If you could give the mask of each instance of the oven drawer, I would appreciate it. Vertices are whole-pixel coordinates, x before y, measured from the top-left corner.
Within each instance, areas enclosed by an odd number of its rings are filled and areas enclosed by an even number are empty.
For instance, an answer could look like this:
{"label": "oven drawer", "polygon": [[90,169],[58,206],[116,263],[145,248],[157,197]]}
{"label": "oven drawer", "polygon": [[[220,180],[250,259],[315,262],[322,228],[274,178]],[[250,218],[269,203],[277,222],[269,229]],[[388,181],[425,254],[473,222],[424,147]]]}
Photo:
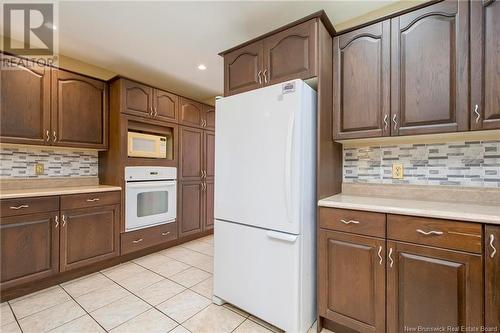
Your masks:
{"label": "oven drawer", "polygon": [[387,238],[390,239],[449,249],[478,253],[482,253],[482,225],[479,223],[472,223],[429,218],[388,214],[387,220]]}
{"label": "oven drawer", "polygon": [[174,222],[151,227],[123,233],[121,235],[121,255],[133,252],[170,241],[177,239],[177,223]]}
{"label": "oven drawer", "polygon": [[121,191],[113,191],[111,192],[96,192],[90,193],[69,195],[65,195],[61,196],[61,210],[74,209],[92,207],[119,204],[121,199]]}
{"label": "oven drawer", "polygon": [[382,213],[369,212],[343,209],[321,207],[319,210],[319,223],[321,228],[338,231],[353,233],[357,234],[384,238],[386,234],[386,215]]}
{"label": "oven drawer", "polygon": [[8,199],[1,200],[1,216],[4,217],[15,216],[35,213],[57,211],[59,210],[59,196],[51,196],[49,197],[32,197],[28,198]]}

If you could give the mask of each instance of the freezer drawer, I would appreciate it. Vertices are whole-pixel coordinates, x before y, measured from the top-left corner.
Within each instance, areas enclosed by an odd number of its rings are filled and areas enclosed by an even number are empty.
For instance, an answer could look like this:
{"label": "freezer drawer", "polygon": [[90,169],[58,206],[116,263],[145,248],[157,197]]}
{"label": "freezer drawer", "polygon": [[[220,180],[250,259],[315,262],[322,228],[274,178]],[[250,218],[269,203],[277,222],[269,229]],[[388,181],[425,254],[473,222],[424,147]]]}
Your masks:
{"label": "freezer drawer", "polygon": [[[214,275],[214,295],[288,332],[300,332],[305,318],[301,318],[300,293],[301,287],[300,258],[301,236],[283,233],[217,220],[215,224]],[[312,323],[313,318],[306,318]]]}

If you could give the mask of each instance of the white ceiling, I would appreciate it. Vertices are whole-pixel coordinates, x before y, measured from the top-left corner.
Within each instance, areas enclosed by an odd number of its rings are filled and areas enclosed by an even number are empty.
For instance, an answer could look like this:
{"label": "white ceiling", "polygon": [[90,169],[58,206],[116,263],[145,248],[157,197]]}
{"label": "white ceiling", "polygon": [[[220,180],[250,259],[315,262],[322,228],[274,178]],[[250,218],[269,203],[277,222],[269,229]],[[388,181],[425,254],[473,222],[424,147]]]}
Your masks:
{"label": "white ceiling", "polygon": [[[223,60],[217,53],[319,10],[324,9],[334,25],[387,5],[397,0],[350,1],[174,1],[65,1],[59,3],[59,52],[64,55],[101,67],[128,77],[161,87],[186,96],[202,100],[221,94],[223,89]],[[207,66],[207,70],[201,71],[196,68],[201,62]]]}

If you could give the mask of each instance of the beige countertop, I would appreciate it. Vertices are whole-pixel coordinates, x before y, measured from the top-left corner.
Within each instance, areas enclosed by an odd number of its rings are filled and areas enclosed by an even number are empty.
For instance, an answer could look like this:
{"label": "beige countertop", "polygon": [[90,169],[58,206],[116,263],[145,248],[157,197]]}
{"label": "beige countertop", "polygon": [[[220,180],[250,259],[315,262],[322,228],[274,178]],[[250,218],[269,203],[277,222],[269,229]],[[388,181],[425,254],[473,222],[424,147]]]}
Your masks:
{"label": "beige countertop", "polygon": [[446,219],[484,223],[495,224],[500,224],[500,205],[492,203],[484,205],[480,204],[456,202],[426,201],[422,200],[404,199],[381,197],[338,194],[318,201],[318,205],[324,207],[328,207],[358,210],[416,216]]}
{"label": "beige countertop", "polygon": [[83,193],[104,192],[121,190],[121,187],[105,185],[89,185],[85,186],[78,186],[54,187],[40,188],[18,189],[0,190],[0,199],[7,199],[29,197],[50,196],[57,195],[79,194]]}

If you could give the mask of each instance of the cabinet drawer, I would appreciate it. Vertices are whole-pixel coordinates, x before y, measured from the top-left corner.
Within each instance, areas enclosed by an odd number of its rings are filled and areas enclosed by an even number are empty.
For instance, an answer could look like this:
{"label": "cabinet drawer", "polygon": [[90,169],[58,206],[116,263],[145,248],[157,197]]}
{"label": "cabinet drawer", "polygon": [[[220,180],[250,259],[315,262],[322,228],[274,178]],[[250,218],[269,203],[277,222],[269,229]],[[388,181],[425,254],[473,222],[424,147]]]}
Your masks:
{"label": "cabinet drawer", "polygon": [[472,252],[477,253],[481,253],[482,237],[481,223],[471,223],[438,219],[397,215],[388,215],[387,222],[387,234],[389,239],[397,240],[438,247],[442,248]]}
{"label": "cabinet drawer", "polygon": [[175,222],[152,227],[124,233],[121,234],[121,253],[122,255],[143,249],[169,241],[177,239],[177,223]]}
{"label": "cabinet drawer", "polygon": [[377,237],[385,237],[386,233],[386,214],[333,208],[320,208],[319,213],[319,223],[321,228],[352,233]]}
{"label": "cabinet drawer", "polygon": [[6,199],[1,201],[1,217],[15,216],[34,213],[57,211],[59,210],[59,196],[52,196],[50,197],[36,197],[13,199]]}
{"label": "cabinet drawer", "polygon": [[98,192],[81,194],[67,195],[61,196],[61,210],[83,208],[99,206],[119,204],[121,199],[120,195],[120,191],[114,191],[110,192]]}

